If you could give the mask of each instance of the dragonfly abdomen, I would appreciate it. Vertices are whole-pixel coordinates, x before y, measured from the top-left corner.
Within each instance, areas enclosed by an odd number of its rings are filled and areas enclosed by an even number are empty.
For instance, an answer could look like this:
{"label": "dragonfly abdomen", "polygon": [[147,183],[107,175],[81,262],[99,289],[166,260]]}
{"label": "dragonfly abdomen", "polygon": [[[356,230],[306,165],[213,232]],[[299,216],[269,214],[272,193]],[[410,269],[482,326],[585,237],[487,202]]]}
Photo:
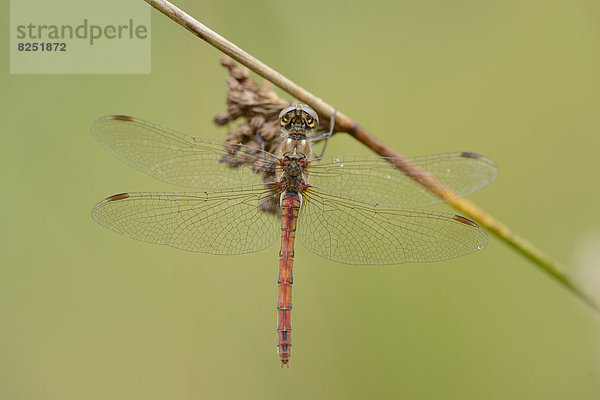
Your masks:
{"label": "dragonfly abdomen", "polygon": [[279,255],[278,299],[277,304],[277,342],[278,352],[282,365],[288,364],[291,353],[291,322],[292,300],[293,270],[294,248],[294,244],[296,229],[296,223],[301,202],[299,193],[283,193],[281,201],[281,213],[282,217],[281,234],[281,247]]}

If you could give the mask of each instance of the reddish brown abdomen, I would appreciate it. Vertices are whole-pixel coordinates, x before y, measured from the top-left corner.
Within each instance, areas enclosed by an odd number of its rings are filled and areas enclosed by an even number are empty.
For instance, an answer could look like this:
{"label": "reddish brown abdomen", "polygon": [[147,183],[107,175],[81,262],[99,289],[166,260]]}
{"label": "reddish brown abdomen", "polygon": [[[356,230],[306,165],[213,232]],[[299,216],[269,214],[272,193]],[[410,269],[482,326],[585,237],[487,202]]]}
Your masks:
{"label": "reddish brown abdomen", "polygon": [[281,227],[281,249],[279,255],[278,301],[277,304],[277,344],[279,357],[283,366],[289,362],[291,351],[291,321],[292,299],[293,272],[294,242],[296,230],[296,223],[300,207],[300,198],[298,194],[284,194],[281,203],[282,226]]}

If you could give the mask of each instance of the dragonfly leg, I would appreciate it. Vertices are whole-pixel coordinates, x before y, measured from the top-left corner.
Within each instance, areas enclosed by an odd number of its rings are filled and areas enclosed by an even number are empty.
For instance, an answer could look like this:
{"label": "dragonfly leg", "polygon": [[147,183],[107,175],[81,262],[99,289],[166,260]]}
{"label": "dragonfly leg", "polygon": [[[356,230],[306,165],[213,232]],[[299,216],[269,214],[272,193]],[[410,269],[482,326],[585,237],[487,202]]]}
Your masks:
{"label": "dragonfly leg", "polygon": [[260,131],[257,131],[255,135],[256,135],[256,139],[261,145],[261,149],[264,153],[265,149],[265,142],[260,133]]}
{"label": "dragonfly leg", "polygon": [[335,109],[330,119],[330,128],[328,132],[313,139],[313,141],[325,140],[321,153],[315,158],[320,159],[323,157],[323,156],[325,152],[327,145],[329,137],[332,136],[334,127],[335,125],[335,114],[337,113],[337,109]]}

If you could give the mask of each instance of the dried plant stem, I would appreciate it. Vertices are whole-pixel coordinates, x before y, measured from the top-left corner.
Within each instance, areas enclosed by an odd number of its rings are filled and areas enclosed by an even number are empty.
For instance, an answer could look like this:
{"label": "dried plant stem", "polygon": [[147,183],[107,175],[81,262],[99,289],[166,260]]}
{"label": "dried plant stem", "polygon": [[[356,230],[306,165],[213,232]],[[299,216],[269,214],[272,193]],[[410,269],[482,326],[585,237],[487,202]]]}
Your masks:
{"label": "dried plant stem", "polygon": [[[389,157],[397,161],[394,165],[441,198],[461,213],[477,222],[531,260],[540,268],[600,313],[600,307],[590,295],[572,279],[567,274],[564,267],[528,241],[518,235],[505,225],[500,222],[467,199],[459,198],[448,188],[443,185],[434,177],[426,174],[416,165],[412,164],[402,155],[387,146],[370,134],[350,118],[338,110],[335,117],[336,130],[346,132],[382,157]],[[282,89],[294,97],[310,106],[323,116],[331,116],[336,109],[317,97],[211,30],[166,0],[144,0],[155,8],[173,20],[235,60]]]}

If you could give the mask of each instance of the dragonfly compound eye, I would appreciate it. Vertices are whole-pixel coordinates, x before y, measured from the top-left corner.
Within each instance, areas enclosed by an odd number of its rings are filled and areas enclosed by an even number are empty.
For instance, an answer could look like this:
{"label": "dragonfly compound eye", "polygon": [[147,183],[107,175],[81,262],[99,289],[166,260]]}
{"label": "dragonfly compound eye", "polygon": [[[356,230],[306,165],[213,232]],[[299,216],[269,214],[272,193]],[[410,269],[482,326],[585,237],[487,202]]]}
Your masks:
{"label": "dragonfly compound eye", "polygon": [[303,106],[302,108],[304,120],[307,126],[312,129],[316,129],[318,127],[319,123],[319,119],[317,113],[311,108],[307,106]]}
{"label": "dragonfly compound eye", "polygon": [[295,106],[288,106],[281,110],[280,114],[279,115],[279,119],[281,120],[285,117],[287,116],[288,120],[290,118],[290,114],[293,114],[293,110],[294,112],[296,108]]}

